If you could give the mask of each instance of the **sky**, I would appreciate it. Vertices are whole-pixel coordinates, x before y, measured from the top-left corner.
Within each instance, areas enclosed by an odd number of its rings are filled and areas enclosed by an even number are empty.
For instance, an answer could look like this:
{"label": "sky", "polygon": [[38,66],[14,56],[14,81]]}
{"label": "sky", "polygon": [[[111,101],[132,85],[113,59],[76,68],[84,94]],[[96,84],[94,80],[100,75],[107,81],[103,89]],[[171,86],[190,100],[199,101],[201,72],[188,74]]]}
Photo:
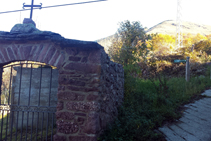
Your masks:
{"label": "sky", "polygon": [[[176,20],[177,14],[177,0],[109,0],[105,1],[85,4],[73,5],[62,7],[49,8],[38,10],[34,10],[32,19],[34,20],[38,29],[44,31],[50,31],[58,33],[64,37],[69,39],[73,39],[89,41],[93,41],[112,35],[117,31],[120,22],[127,20],[132,21],[140,21],[141,25],[145,27],[149,28],[157,24],[166,20]],[[182,17],[183,21],[188,21],[202,24],[207,25],[211,25],[211,17],[210,19],[211,10],[210,6],[211,4],[211,0],[181,0],[182,9]],[[25,11],[12,13],[0,14],[0,31],[10,31],[15,24],[22,23],[24,18],[29,18],[30,14],[30,11]],[[31,0],[0,0],[0,12],[2,12],[22,9],[23,3],[27,4],[31,4]],[[82,2],[89,1],[95,1],[93,0],[34,0],[34,4],[39,5],[41,2],[43,7],[48,6]]]}

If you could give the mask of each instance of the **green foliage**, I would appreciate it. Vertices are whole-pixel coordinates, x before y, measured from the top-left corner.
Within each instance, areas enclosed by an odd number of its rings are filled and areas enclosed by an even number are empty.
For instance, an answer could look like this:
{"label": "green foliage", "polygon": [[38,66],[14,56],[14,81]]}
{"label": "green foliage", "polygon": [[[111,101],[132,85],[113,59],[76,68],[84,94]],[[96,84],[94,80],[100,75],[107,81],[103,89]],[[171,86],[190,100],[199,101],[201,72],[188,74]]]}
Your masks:
{"label": "green foliage", "polygon": [[[146,141],[163,140],[163,136],[153,131],[158,127],[161,126],[164,121],[171,121],[180,117],[178,109],[181,105],[187,102],[194,97],[197,98],[202,91],[203,90],[211,86],[211,81],[209,77],[205,77],[191,78],[189,83],[187,83],[184,78],[173,78],[167,79],[161,75],[152,81],[148,80],[144,80],[140,78],[136,78],[130,75],[125,75],[125,97],[123,105],[119,109],[119,114],[117,118],[113,124],[107,127],[108,128],[100,138],[100,140],[105,141]],[[166,91],[163,89],[168,88]]]}
{"label": "green foliage", "polygon": [[129,64],[124,66],[124,72],[125,76],[129,76],[130,74],[130,76],[139,77],[141,76],[141,70],[140,66],[136,63],[137,64]]}
{"label": "green foliage", "polygon": [[147,47],[145,43],[145,40],[146,36],[144,30],[144,29],[139,22],[134,22],[127,21],[119,23],[121,24],[117,32],[110,48],[109,49],[109,54],[112,60],[123,65],[124,66],[129,64],[133,64],[138,61],[143,60],[144,60],[146,56],[148,53]]}

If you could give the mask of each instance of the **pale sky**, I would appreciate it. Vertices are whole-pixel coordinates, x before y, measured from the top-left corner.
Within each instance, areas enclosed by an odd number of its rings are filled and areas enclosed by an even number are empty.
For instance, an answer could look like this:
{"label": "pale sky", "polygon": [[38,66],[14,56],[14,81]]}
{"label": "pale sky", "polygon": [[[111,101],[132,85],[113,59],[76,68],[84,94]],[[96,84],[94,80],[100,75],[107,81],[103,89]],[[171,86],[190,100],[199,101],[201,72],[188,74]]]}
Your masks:
{"label": "pale sky", "polygon": [[[118,23],[125,20],[136,21],[140,21],[143,27],[149,28],[163,21],[168,20],[176,20],[177,6],[177,0],[108,0],[106,1],[86,4],[78,5],[74,5],[62,7],[50,8],[38,10],[33,10],[33,19],[37,25],[37,28],[43,31],[50,31],[55,32],[60,34],[65,38],[81,40],[92,41],[106,37],[111,35],[115,33],[119,27]],[[182,0],[183,14],[183,20],[193,22],[200,23],[206,25],[211,25],[211,17],[210,19],[211,12],[211,0]],[[30,11],[23,11],[14,13],[0,14],[0,31],[10,31],[13,26],[18,23],[22,23],[24,18],[29,18],[30,14]],[[0,0],[0,12],[22,9],[23,3],[27,4],[31,4],[31,0]],[[34,0],[34,4],[38,4],[42,3],[42,7],[48,6],[82,2],[89,1],[94,1],[92,0]]]}

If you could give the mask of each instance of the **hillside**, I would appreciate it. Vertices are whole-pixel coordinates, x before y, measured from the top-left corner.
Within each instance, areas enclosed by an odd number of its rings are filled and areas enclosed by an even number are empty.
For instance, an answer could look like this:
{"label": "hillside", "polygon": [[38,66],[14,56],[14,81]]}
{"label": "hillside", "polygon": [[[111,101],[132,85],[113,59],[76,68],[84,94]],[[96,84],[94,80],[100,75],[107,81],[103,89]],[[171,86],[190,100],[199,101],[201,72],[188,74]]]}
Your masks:
{"label": "hillside", "polygon": [[[160,33],[164,34],[175,35],[176,33],[176,21],[168,20],[163,22],[162,22],[152,27],[146,31],[147,34],[156,33]],[[209,25],[204,25],[188,22],[183,22],[182,25],[183,29],[182,27],[183,33],[189,33],[195,35],[199,33],[203,35],[206,35],[211,34],[211,26]]]}
{"label": "hillside", "polygon": [[[177,34],[176,33],[176,21],[168,20],[166,21],[164,21],[150,28],[146,31],[146,34],[159,33],[173,35]],[[206,25],[198,24],[190,22],[183,22],[183,26],[182,24],[183,29],[183,33],[189,33],[195,35],[199,33],[203,35],[207,35],[211,34],[211,27],[210,25]],[[96,43],[97,41],[100,45],[104,46],[106,52],[108,51],[108,47],[110,46],[112,41],[114,37],[114,35],[113,35],[97,40]]]}
{"label": "hillside", "polygon": [[98,40],[96,40],[96,42],[103,46],[106,52],[108,53],[108,49],[111,44],[113,39],[114,39],[114,35],[112,35]]}

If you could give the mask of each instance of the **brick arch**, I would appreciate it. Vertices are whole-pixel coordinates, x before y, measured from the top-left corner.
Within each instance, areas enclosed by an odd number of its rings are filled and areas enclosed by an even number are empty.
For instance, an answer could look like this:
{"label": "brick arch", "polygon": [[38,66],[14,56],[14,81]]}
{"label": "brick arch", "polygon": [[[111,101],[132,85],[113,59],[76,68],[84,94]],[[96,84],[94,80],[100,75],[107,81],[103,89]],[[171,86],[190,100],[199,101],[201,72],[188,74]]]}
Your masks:
{"label": "brick arch", "polygon": [[18,61],[33,61],[38,62],[45,63],[49,65],[57,67],[57,69],[61,69],[59,68],[63,65],[65,58],[65,54],[61,53],[61,49],[51,43],[45,43],[33,44],[29,43],[31,44],[12,44],[0,46],[0,63],[3,64],[7,64],[11,62]]}

